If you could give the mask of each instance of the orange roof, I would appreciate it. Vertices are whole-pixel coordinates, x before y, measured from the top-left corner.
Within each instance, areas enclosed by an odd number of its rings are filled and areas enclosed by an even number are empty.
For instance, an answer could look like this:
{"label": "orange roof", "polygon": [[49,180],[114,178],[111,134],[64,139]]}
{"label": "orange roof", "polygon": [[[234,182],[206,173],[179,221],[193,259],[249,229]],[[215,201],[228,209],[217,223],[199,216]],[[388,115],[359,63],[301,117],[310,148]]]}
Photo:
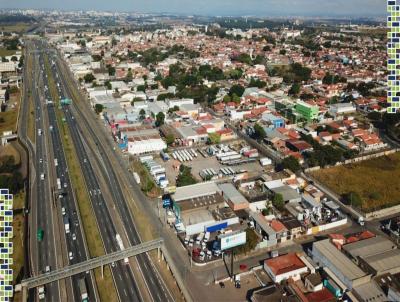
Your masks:
{"label": "orange roof", "polygon": [[363,240],[364,239],[368,239],[376,236],[375,235],[375,234],[367,230],[367,231],[362,232],[359,236],[359,238]]}
{"label": "orange roof", "polygon": [[334,296],[327,288],[323,288],[322,290],[310,293],[306,295],[307,298],[309,302],[325,302],[336,301],[335,297]]}
{"label": "orange roof", "polygon": [[295,253],[290,253],[288,254],[269,259],[265,260],[265,264],[270,268],[274,275],[278,275],[297,270],[306,267],[305,265]]}
{"label": "orange roof", "polygon": [[278,220],[274,219],[275,220],[272,220],[270,225],[274,231],[279,232],[286,230],[287,230],[285,226]]}

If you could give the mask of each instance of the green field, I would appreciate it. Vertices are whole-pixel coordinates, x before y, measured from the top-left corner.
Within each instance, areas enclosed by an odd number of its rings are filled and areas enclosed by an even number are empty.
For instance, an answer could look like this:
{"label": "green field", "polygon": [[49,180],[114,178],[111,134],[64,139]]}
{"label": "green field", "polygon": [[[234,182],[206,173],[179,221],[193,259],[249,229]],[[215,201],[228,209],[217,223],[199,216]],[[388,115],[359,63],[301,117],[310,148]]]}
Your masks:
{"label": "green field", "polygon": [[0,30],[4,32],[22,32],[27,30],[32,24],[28,23],[24,23],[20,22],[22,23],[8,24],[0,24]]}
{"label": "green field", "polygon": [[14,50],[9,50],[4,48],[0,48],[0,57],[10,56],[15,54],[17,52]]}
{"label": "green field", "polygon": [[359,163],[319,170],[311,174],[314,178],[341,196],[350,192],[355,192],[359,194],[362,199],[361,209],[367,212],[400,204],[400,152],[394,154],[365,161]]}

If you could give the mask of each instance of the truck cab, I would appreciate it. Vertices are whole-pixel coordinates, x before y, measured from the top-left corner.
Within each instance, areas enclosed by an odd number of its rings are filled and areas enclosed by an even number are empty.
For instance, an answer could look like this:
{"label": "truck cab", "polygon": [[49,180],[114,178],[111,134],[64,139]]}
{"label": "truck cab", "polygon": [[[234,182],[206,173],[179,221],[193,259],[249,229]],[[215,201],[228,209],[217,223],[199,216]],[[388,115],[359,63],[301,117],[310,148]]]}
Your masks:
{"label": "truck cab", "polygon": [[44,286],[40,286],[38,289],[38,294],[39,300],[44,300],[45,298],[45,291]]}

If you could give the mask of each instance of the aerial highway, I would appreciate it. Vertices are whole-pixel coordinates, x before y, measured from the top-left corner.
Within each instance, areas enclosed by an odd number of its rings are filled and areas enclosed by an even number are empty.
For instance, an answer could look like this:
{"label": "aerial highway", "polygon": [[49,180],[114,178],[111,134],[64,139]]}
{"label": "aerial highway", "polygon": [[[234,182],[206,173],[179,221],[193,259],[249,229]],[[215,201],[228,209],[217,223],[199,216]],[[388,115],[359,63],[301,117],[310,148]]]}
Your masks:
{"label": "aerial highway", "polygon": [[[51,162],[55,172],[53,179],[53,202],[61,222],[61,233],[65,234],[66,256],[70,264],[78,263],[89,259],[89,254],[84,237],[79,211],[70,179],[65,155],[61,139],[55,111],[55,104],[50,92],[49,88],[47,88],[45,92],[46,105],[50,136],[53,149]],[[81,292],[79,286],[80,279],[84,280],[91,301],[99,300],[93,274],[92,272],[85,274],[77,275],[72,277],[73,293],[73,297],[69,297],[69,300],[81,301]],[[50,87],[47,76],[44,71],[44,79],[46,87]],[[40,53],[40,58],[41,66],[44,66],[44,62],[43,53]]]}
{"label": "aerial highway", "polygon": [[[47,268],[54,268],[58,267],[58,263],[55,237],[55,233],[53,217],[53,204],[50,187],[50,181],[48,177],[49,171],[48,152],[46,139],[47,131],[44,120],[43,105],[38,89],[42,84],[39,73],[35,71],[34,76],[33,87],[32,91],[34,103],[36,122],[35,156],[34,160],[35,166],[35,184],[33,198],[31,205],[34,224],[30,233],[32,246],[30,248],[33,265],[33,270],[34,274],[44,273]],[[60,293],[59,282],[46,285],[46,297],[47,301],[60,301],[61,298]],[[34,59],[34,70],[39,71],[39,61]]]}
{"label": "aerial highway", "polygon": [[[75,119],[72,112],[68,108],[64,108],[64,112],[69,126],[79,133],[87,132],[95,143],[95,146],[91,146],[96,150],[94,158],[101,163],[100,165],[103,175],[108,181],[112,193],[113,201],[125,229],[130,245],[135,245],[141,242],[140,236],[137,230],[129,208],[127,204],[126,196],[123,193],[121,186],[109,157],[105,150],[104,141],[99,140],[97,133],[88,121],[88,117],[80,111],[80,108],[72,103],[72,108],[76,115]],[[150,294],[153,301],[173,301],[172,296],[160,276],[152,261],[147,254],[137,256],[138,264],[143,275]],[[66,74],[60,69],[59,61],[57,57],[53,66],[53,72],[58,75],[61,86],[64,94],[63,97],[73,98],[73,94],[71,91],[71,83],[67,78]],[[78,140],[84,138],[84,135],[77,135]]]}
{"label": "aerial highway", "polygon": [[[99,228],[105,249],[107,253],[118,251],[120,247],[116,238],[117,232],[108,209],[97,178],[91,163],[92,157],[88,155],[83,142],[76,122],[69,109],[69,106],[63,106],[63,110],[66,121],[69,128],[72,140],[74,144],[78,159],[82,166],[82,170],[85,181],[90,197]],[[112,265],[111,270],[117,290],[120,301],[143,301],[142,297],[137,285],[129,264],[121,261]],[[54,64],[52,68],[53,74],[53,79],[59,84],[59,76],[55,71]],[[67,98],[63,91],[64,87],[60,86],[59,94],[61,99]]]}

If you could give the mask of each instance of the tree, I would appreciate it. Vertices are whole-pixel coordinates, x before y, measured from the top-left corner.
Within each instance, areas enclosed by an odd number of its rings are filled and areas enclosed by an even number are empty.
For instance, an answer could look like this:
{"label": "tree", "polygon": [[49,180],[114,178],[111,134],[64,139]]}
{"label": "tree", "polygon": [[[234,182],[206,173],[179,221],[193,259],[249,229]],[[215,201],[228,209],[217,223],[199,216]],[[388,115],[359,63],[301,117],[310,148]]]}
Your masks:
{"label": "tree", "polygon": [[111,82],[107,80],[108,81],[104,81],[106,82],[104,83],[106,88],[109,90],[113,89],[112,88]]}
{"label": "tree", "polygon": [[174,135],[172,134],[167,134],[166,137],[166,142],[168,146],[172,145],[174,143],[175,139]]}
{"label": "tree", "polygon": [[355,207],[361,207],[363,204],[363,200],[359,194],[356,192],[352,191],[347,193],[343,196],[347,204],[348,204]]}
{"label": "tree", "polygon": [[179,170],[180,170],[179,174],[177,178],[176,183],[177,187],[180,187],[190,185],[197,183],[196,178],[195,180],[193,176],[191,173],[191,168],[187,166],[183,165],[181,165]]}
{"label": "tree", "polygon": [[244,93],[245,89],[242,85],[237,84],[233,85],[230,89],[229,94],[231,97],[234,93],[235,94],[239,97],[242,97],[243,93]]}
{"label": "tree", "polygon": [[133,106],[135,102],[142,102],[145,100],[143,98],[139,97],[134,97],[131,103],[132,107]]}
{"label": "tree", "polygon": [[128,82],[132,81],[133,77],[132,71],[130,70],[129,70],[126,77],[126,81]]}
{"label": "tree", "polygon": [[12,56],[11,59],[11,61],[16,62],[18,61],[18,58],[16,56]]}
{"label": "tree", "polygon": [[146,113],[144,109],[141,109],[139,113],[139,118],[140,120],[144,120],[146,117]]}
{"label": "tree", "polygon": [[279,53],[282,55],[286,55],[286,50],[285,49],[281,49]]}
{"label": "tree", "polygon": [[164,124],[165,116],[166,115],[162,112],[159,112],[156,116],[156,120],[155,124],[158,128],[159,127]]}
{"label": "tree", "polygon": [[96,104],[95,107],[95,111],[98,115],[99,114],[103,111],[104,107],[102,104]]}
{"label": "tree", "polygon": [[225,95],[223,98],[223,102],[226,103],[231,102],[232,99],[230,95]]}
{"label": "tree", "polygon": [[264,139],[266,137],[266,133],[263,127],[257,123],[254,126],[254,135],[256,139]]}
{"label": "tree", "polygon": [[283,199],[283,198],[282,194],[278,193],[277,192],[274,196],[273,200],[272,202],[274,207],[280,211],[282,211],[284,209],[285,203]]}
{"label": "tree", "polygon": [[219,144],[221,141],[221,136],[217,133],[209,133],[208,136],[208,140],[210,144]]}
{"label": "tree", "polygon": [[290,156],[283,159],[282,164],[283,168],[288,169],[294,172],[296,172],[300,170],[301,168],[301,166],[298,160],[298,159],[293,156]]}
{"label": "tree", "polygon": [[112,76],[114,76],[116,72],[116,71],[115,67],[114,67],[110,65],[107,66],[107,67],[109,75]]}
{"label": "tree", "polygon": [[289,91],[288,90],[288,94],[294,96],[299,94],[300,90],[301,87],[299,83],[294,83],[291,87]]}
{"label": "tree", "polygon": [[146,86],[144,85],[140,85],[136,87],[138,88],[135,90],[145,92],[146,88]]}
{"label": "tree", "polygon": [[84,78],[85,83],[92,83],[95,79],[94,75],[91,73],[89,73],[85,75]]}

